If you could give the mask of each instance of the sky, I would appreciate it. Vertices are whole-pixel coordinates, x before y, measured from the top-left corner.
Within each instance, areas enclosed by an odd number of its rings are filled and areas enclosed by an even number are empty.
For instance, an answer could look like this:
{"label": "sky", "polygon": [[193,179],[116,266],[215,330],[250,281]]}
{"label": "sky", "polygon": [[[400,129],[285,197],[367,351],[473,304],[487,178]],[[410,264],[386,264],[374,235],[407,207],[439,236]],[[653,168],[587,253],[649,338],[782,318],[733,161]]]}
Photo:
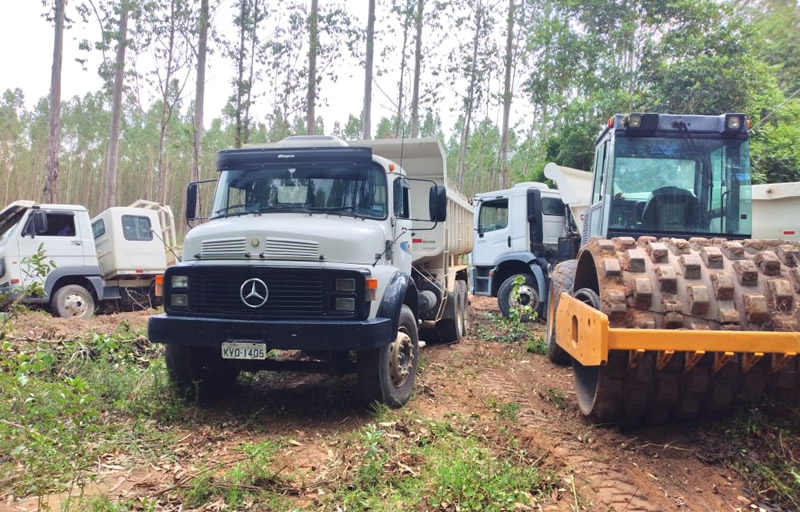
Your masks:
{"label": "sky", "polygon": [[[32,108],[40,98],[49,95],[53,48],[53,26],[41,16],[45,9],[40,0],[0,0],[0,45],[4,72],[0,76],[0,92],[19,87],[24,93],[28,107]],[[62,102],[74,96],[99,90],[103,84],[96,71],[100,61],[99,52],[88,53],[78,50],[79,40],[99,40],[100,30],[96,23],[84,25],[77,22],[65,33],[62,78]],[[344,124],[350,114],[359,115],[363,98],[364,70],[357,62],[341,62],[339,66],[339,78],[337,82],[323,81],[321,102],[316,113],[324,118],[326,131],[331,132],[335,120]],[[233,64],[217,52],[208,59],[204,124],[208,126],[213,118],[221,115],[222,109],[231,93],[230,79],[234,73]],[[393,104],[380,89],[391,95],[396,95],[396,76],[385,74],[374,78],[372,115],[375,126],[381,117],[391,117],[394,111]],[[446,130],[451,129],[456,121],[459,97],[450,90],[436,107]],[[222,0],[214,15],[213,23],[222,30],[226,25],[232,30],[232,0]],[[358,24],[365,25],[367,0],[347,0],[345,5]],[[141,72],[152,67],[152,58],[143,54],[137,58],[137,69]],[[184,105],[188,105],[194,94],[194,77],[186,87]],[[268,105],[257,103],[254,110],[258,121],[264,118]],[[68,15],[74,12],[74,6],[78,0],[68,0]],[[375,48],[376,63],[380,60],[381,50],[380,41]],[[78,64],[75,58],[90,59],[85,65]],[[521,116],[516,107],[512,118]],[[490,116],[497,120],[496,112]]]}

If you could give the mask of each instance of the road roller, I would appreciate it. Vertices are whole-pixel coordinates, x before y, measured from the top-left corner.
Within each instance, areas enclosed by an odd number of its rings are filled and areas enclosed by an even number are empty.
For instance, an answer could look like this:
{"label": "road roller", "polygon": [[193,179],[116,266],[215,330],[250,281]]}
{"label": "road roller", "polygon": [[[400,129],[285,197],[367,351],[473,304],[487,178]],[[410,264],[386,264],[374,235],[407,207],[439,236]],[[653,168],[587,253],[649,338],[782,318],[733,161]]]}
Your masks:
{"label": "road roller", "polygon": [[552,361],[572,364],[578,404],[582,413],[595,422],[633,425],[692,420],[705,413],[721,414],[736,405],[766,399],[796,400],[800,390],[800,331],[800,246],[797,242],[752,238],[751,178],[749,144],[749,122],[744,114],[732,113],[717,116],[634,113],[613,115],[596,140],[591,201],[582,215],[581,240],[574,258],[560,262],[550,273],[547,313],[547,341]]}

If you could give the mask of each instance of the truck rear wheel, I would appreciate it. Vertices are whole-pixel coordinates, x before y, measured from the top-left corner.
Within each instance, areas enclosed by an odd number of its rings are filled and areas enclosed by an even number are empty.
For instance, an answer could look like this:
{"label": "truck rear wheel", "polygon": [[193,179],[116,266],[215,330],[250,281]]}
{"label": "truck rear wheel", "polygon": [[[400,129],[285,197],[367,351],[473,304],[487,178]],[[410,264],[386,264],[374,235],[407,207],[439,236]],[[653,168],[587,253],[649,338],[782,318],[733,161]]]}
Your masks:
{"label": "truck rear wheel", "polygon": [[89,318],[94,315],[95,307],[95,302],[93,296],[87,289],[80,285],[74,284],[70,284],[62,287],[55,291],[51,300],[51,307],[52,313],[59,317],[68,318]]}
{"label": "truck rear wheel", "polygon": [[561,365],[568,365],[571,361],[571,356],[562,348],[557,344],[555,332],[555,313],[557,309],[561,293],[564,292],[571,294],[573,290],[573,286],[577,264],[577,260],[568,260],[556,266],[551,276],[548,297],[547,320],[546,338],[548,357],[554,363]]}
{"label": "truck rear wheel", "polygon": [[[533,276],[528,274],[516,274],[506,279],[501,285],[498,291],[498,305],[504,317],[508,318],[512,309],[522,306],[530,306],[533,313],[538,313],[540,308],[540,299]],[[513,295],[515,280],[520,276],[524,277],[524,281],[519,288],[519,297],[515,298]],[[521,320],[526,322],[532,320],[528,315],[522,315]]]}
{"label": "truck rear wheel", "polygon": [[358,381],[361,395],[363,399],[369,402],[377,401],[394,408],[399,408],[408,401],[415,381],[418,362],[419,343],[416,320],[411,310],[407,305],[403,305],[400,314],[398,329],[395,340],[377,349],[358,352],[357,357]]}
{"label": "truck rear wheel", "polygon": [[460,341],[464,333],[464,306],[465,304],[459,280],[456,284],[454,292],[447,294],[447,302],[445,309],[444,317],[437,323],[437,329],[439,333],[439,340],[445,343],[456,343]]}
{"label": "truck rear wheel", "polygon": [[461,289],[460,301],[461,309],[462,336],[466,336],[468,332],[469,326],[469,295],[468,286],[465,281],[458,281],[456,285],[460,285]]}
{"label": "truck rear wheel", "polygon": [[186,388],[196,385],[201,394],[230,386],[238,377],[240,370],[228,362],[222,359],[218,352],[210,348],[189,346],[173,344],[167,344],[165,348],[165,361],[170,379],[177,387]]}

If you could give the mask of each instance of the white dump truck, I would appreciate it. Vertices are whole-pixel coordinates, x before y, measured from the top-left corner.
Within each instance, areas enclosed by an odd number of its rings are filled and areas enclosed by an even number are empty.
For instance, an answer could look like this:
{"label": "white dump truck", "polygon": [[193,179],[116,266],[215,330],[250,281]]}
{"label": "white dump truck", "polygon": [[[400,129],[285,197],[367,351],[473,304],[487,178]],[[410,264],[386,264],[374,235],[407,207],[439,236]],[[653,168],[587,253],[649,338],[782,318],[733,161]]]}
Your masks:
{"label": "white dump truck", "polygon": [[[90,220],[87,208],[79,205],[53,204],[38,204],[32,201],[16,201],[0,212],[0,293],[7,298],[22,296],[25,303],[48,305],[53,314],[62,317],[85,317],[93,314],[97,305],[149,306],[154,296],[154,281],[174,259],[172,251],[176,244],[173,214],[169,208],[147,201],[139,201],[128,207],[113,207]],[[41,253],[49,270],[37,269],[30,258]],[[38,288],[41,294],[32,296],[25,291]]]}
{"label": "white dump truck", "polygon": [[[362,397],[399,408],[410,396],[417,371],[420,327],[448,341],[458,341],[466,327],[468,267],[460,259],[472,249],[472,209],[468,202],[447,186],[444,152],[436,139],[347,142],[332,136],[291,137],[273,145],[221,151],[216,159],[219,176],[208,222],[191,229],[184,240],[182,263],[168,268],[164,278],[164,314],[151,316],[147,332],[151,341],[165,343],[167,368],[173,381],[179,385],[200,384],[201,389],[221,390],[243,370],[280,369],[343,372],[356,369]],[[194,221],[199,185],[193,182],[187,188],[187,218]]]}

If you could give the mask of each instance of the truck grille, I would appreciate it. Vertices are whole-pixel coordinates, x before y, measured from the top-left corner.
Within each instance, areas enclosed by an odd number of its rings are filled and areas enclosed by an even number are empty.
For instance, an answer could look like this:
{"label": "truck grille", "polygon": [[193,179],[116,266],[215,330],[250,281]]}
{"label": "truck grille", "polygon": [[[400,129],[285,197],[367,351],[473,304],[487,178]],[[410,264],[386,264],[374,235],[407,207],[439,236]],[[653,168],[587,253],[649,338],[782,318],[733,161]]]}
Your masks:
{"label": "truck grille", "polygon": [[[190,310],[194,313],[243,317],[276,318],[321,318],[324,313],[324,282],[322,269],[291,269],[244,267],[214,267],[205,272],[200,267],[195,269],[190,290]],[[268,286],[268,299],[262,306],[255,308],[247,306],[241,299],[242,284],[250,278],[258,278]]]}
{"label": "truck grille", "polygon": [[246,241],[244,237],[239,238],[219,239],[207,240],[203,241],[201,247],[201,257],[207,257],[236,256],[241,256],[244,254],[246,246]]}
{"label": "truck grille", "polygon": [[277,238],[266,238],[265,255],[267,259],[286,260],[319,260],[319,246],[318,242]]}

